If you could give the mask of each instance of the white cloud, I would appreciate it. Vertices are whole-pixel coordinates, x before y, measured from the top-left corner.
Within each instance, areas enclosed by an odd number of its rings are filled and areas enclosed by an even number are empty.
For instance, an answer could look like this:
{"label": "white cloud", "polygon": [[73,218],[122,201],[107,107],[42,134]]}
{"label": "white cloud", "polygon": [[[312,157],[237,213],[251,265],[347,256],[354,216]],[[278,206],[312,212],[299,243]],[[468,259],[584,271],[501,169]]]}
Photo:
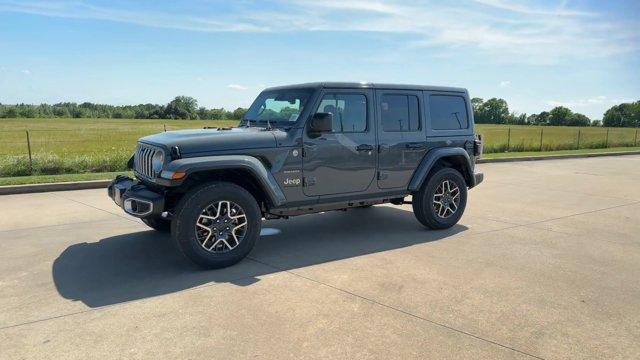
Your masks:
{"label": "white cloud", "polygon": [[550,108],[547,109],[559,106],[563,106],[568,108],[575,112],[583,113],[593,119],[601,119],[604,112],[613,106],[622,103],[627,103],[637,101],[637,99],[618,97],[610,97],[602,95],[590,97],[565,100],[550,100],[543,103]]}
{"label": "white cloud", "polygon": [[583,108],[595,106],[611,106],[622,103],[627,103],[637,101],[631,98],[610,98],[606,96],[601,95],[593,97],[580,99],[575,99],[564,101],[550,100],[546,102],[547,105],[555,107],[558,106],[564,106],[570,108]]}
{"label": "white cloud", "polygon": [[22,70],[21,69],[21,73],[28,76],[29,75],[31,74],[30,70],[26,69]]}
{"label": "white cloud", "polygon": [[505,80],[504,80],[500,82],[499,86],[503,88],[506,88],[511,86],[511,81]]}
{"label": "white cloud", "polygon": [[564,3],[559,6],[550,8],[542,8],[529,5],[520,1],[490,0],[473,0],[474,2],[502,10],[507,10],[512,12],[533,15],[571,16],[593,16],[594,14],[587,12],[566,9]]}
{"label": "white cloud", "polygon": [[606,14],[601,14],[569,8],[565,1],[550,5],[533,5],[523,0],[475,0],[471,2],[445,2],[432,0],[420,2],[410,0],[370,1],[362,0],[340,1],[282,0],[270,2],[271,9],[256,11],[251,1],[240,2],[230,10],[216,13],[196,12],[192,14],[160,12],[142,8],[131,10],[109,6],[95,6],[83,2],[54,0],[48,1],[24,1],[0,0],[0,10],[49,16],[122,22],[147,26],[206,32],[304,32],[308,31],[363,32],[405,34],[409,45],[419,47],[434,47],[448,49],[472,49],[487,54],[498,61],[545,64],[595,57],[603,57],[640,50],[640,22],[606,18]]}
{"label": "white cloud", "polygon": [[236,90],[241,90],[239,91],[247,90],[248,88],[244,86],[236,84],[230,84],[226,86],[228,88]]}

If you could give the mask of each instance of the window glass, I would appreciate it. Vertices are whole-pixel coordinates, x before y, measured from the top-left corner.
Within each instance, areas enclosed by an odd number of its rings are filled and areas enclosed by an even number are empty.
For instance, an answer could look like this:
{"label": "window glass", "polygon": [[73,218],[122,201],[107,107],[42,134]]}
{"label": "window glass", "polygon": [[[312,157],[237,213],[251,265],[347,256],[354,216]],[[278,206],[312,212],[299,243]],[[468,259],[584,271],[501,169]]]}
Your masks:
{"label": "window glass", "polygon": [[261,122],[286,123],[295,122],[302,111],[312,91],[301,89],[299,90],[287,90],[265,91],[259,95],[247,111],[242,121],[248,121],[246,120]]}
{"label": "window glass", "polygon": [[358,132],[362,132],[366,131],[367,125],[367,105],[365,96],[358,94],[325,94],[322,99],[320,104],[316,112],[329,113],[333,113],[333,121],[332,132],[337,133]]}
{"label": "window glass", "polygon": [[433,95],[429,97],[431,121],[431,125],[434,130],[449,130],[468,129],[468,117],[466,104],[464,98],[459,96],[443,95]]}
{"label": "window glass", "polygon": [[418,99],[416,96],[401,95],[381,95],[381,113],[382,127],[384,132],[399,132],[416,131],[420,130],[420,121]]}

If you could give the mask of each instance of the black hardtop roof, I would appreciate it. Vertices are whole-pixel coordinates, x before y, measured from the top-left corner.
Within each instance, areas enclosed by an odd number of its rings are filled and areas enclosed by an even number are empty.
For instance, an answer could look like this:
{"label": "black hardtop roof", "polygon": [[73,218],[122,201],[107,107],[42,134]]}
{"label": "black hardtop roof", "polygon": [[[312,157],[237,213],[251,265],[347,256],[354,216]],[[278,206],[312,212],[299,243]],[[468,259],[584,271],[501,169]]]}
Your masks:
{"label": "black hardtop roof", "polygon": [[422,85],[398,84],[375,83],[359,82],[312,82],[308,83],[304,83],[266,88],[265,91],[278,90],[307,88],[368,88],[394,90],[396,89],[401,90],[421,90],[438,91],[457,92],[468,93],[465,88]]}

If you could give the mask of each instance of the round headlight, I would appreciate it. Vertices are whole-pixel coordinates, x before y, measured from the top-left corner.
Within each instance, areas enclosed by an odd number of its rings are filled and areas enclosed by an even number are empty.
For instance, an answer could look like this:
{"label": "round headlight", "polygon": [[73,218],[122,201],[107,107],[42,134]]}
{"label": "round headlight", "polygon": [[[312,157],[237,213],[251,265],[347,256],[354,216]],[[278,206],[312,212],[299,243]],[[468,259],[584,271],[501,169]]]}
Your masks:
{"label": "round headlight", "polygon": [[152,169],[155,174],[159,173],[162,169],[164,162],[164,153],[161,151],[156,151],[153,156],[152,159]]}

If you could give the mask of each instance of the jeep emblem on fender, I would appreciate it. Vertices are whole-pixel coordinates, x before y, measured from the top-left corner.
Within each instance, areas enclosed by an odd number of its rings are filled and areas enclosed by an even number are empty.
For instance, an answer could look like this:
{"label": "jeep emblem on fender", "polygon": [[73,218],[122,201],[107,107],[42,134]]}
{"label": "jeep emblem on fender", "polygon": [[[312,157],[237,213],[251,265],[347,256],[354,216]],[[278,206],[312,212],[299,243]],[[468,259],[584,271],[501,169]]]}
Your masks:
{"label": "jeep emblem on fender", "polygon": [[301,183],[301,179],[299,178],[286,178],[283,183],[285,187],[286,186],[299,186]]}

